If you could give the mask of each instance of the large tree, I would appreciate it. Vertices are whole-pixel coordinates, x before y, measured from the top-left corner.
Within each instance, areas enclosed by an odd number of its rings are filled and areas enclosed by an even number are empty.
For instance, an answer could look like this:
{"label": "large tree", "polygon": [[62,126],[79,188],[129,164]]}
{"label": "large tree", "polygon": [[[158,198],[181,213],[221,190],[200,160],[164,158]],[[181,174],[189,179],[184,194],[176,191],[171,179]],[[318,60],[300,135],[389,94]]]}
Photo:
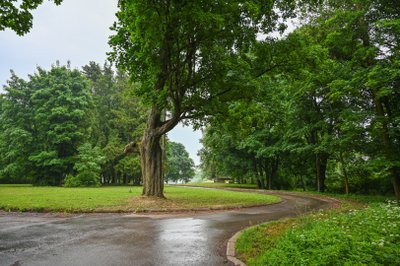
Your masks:
{"label": "large tree", "polygon": [[[91,111],[92,126],[93,128],[90,138],[91,143],[101,148],[102,152],[106,159],[103,165],[101,174],[103,183],[121,183],[123,178],[123,182],[127,183],[136,176],[140,174],[140,165],[138,155],[134,153],[130,154],[126,154],[122,152],[126,144],[139,137],[143,130],[145,119],[145,115],[137,98],[133,93],[136,84],[129,84],[127,76],[120,71],[115,72],[110,65],[106,64],[102,67],[97,63],[91,62],[83,67],[83,72],[90,81],[91,93],[93,97],[94,107]],[[135,183],[139,182],[136,177]]]}
{"label": "large tree", "polygon": [[90,124],[87,114],[92,105],[92,101],[87,80],[79,71],[57,64],[48,71],[38,68],[36,74],[29,76],[28,82],[13,75],[4,90],[2,106],[0,117],[0,169],[0,177],[10,180],[17,180],[24,176],[31,176],[34,183],[60,185],[67,174],[72,173],[78,146],[85,141],[90,130]]}
{"label": "large tree", "polygon": [[32,163],[27,159],[32,148],[33,134],[30,125],[30,121],[33,121],[32,108],[30,104],[30,99],[32,93],[26,81],[22,80],[12,73],[12,76],[4,88],[5,93],[1,95],[0,126],[0,180],[3,182],[11,182],[15,183],[22,182],[29,182],[32,167]]}
{"label": "large tree", "polygon": [[[24,0],[20,1],[12,0],[0,0],[0,32],[8,28],[14,31],[19,35],[23,35],[29,32],[32,27],[32,23],[33,17],[31,12],[44,2],[44,0]],[[54,4],[58,5],[63,1],[61,0],[53,0]]]}
{"label": "large tree", "polygon": [[369,156],[368,162],[376,167],[374,171],[391,179],[396,196],[400,199],[400,170],[399,143],[400,137],[398,124],[399,118],[399,87],[400,73],[399,69],[400,7],[397,0],[374,0],[358,1],[334,2],[335,10],[321,13],[315,25],[319,27],[318,35],[318,41],[327,48],[331,57],[342,64],[350,64],[349,72],[351,76],[342,80],[338,79],[332,86],[336,91],[334,97],[352,101],[352,108],[359,106],[362,111],[358,114],[363,120],[365,147],[362,151]]}
{"label": "large tree", "polygon": [[242,1],[184,1],[176,0],[148,1],[119,1],[118,20],[114,25],[115,35],[111,37],[110,43],[113,48],[111,58],[116,61],[118,66],[129,73],[133,80],[142,83],[138,93],[149,106],[147,125],[140,144],[142,174],[144,186],[142,195],[163,197],[163,175],[162,150],[160,146],[161,137],[175,127],[181,120],[190,119],[198,121],[214,111],[218,100],[234,95],[238,88],[246,87],[246,62],[240,55],[255,43],[258,33],[268,33],[276,26],[279,15],[276,10],[282,7],[290,8],[292,1]]}

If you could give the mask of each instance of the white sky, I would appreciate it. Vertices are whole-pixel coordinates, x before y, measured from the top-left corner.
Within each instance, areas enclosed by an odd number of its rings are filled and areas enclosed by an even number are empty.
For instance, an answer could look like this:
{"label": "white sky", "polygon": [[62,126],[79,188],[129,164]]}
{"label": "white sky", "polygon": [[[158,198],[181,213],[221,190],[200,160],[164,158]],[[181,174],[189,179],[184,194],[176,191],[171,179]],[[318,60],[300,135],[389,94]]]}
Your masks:
{"label": "white sky", "polygon": [[[109,28],[115,20],[114,14],[117,10],[117,0],[66,0],[59,6],[47,1],[34,12],[33,29],[22,38],[10,30],[0,31],[0,89],[5,85],[10,76],[10,69],[14,70],[19,77],[26,78],[28,74],[33,73],[37,66],[47,69],[58,60],[65,65],[69,59],[72,67],[79,68],[90,61],[94,61],[102,64],[106,59],[106,54],[110,49],[107,43],[111,32]],[[184,144],[195,164],[199,164],[197,152],[201,147],[199,140],[202,136],[200,131],[193,132],[192,128],[178,126],[167,135],[173,141]]]}

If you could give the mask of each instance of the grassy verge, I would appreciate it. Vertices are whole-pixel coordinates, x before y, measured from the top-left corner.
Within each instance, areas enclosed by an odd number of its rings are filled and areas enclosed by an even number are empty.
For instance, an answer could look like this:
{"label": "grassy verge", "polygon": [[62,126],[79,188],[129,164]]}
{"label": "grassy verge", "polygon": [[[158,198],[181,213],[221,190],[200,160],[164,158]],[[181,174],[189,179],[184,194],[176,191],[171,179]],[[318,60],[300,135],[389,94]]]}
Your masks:
{"label": "grassy verge", "polygon": [[[369,203],[378,203],[383,202],[389,199],[391,200],[395,200],[394,196],[370,195],[346,194],[322,193],[314,191],[309,191],[303,192],[305,191],[291,190],[272,190],[278,192],[283,192],[296,193],[300,195],[313,195],[327,197],[325,196],[352,201],[359,202],[368,204]],[[190,186],[212,188],[234,188],[253,189],[257,189],[257,184],[241,184],[223,183],[201,182],[192,182],[190,183],[177,185],[180,186]]]}
{"label": "grassy verge", "polygon": [[226,183],[222,183],[200,182],[191,182],[193,183],[183,184],[178,186],[193,186],[198,187],[217,188],[236,188],[251,189],[255,189],[258,187],[254,184],[242,184]]}
{"label": "grassy verge", "polygon": [[146,198],[140,196],[142,188],[129,186],[90,188],[37,187],[16,185],[0,185],[0,209],[8,211],[27,211],[50,212],[133,212],[156,211],[181,210],[204,209],[232,208],[268,204],[280,201],[278,197],[273,196],[249,193],[214,190],[167,186],[165,189],[165,195],[168,199]]}
{"label": "grassy verge", "polygon": [[400,265],[400,206],[393,201],[383,203],[381,198],[351,196],[351,199],[366,202],[372,202],[366,208],[359,204],[345,202],[340,209],[323,211],[291,219],[264,224],[244,231],[239,238],[236,244],[236,250],[238,257],[249,265]]}

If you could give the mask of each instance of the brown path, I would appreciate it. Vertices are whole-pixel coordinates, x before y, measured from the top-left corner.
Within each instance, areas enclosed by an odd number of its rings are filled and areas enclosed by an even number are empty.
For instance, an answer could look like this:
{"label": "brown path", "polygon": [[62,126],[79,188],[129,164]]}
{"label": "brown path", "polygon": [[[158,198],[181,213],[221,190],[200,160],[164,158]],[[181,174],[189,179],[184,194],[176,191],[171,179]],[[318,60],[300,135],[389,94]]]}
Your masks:
{"label": "brown path", "polygon": [[0,214],[0,265],[97,265],[175,265],[230,265],[226,258],[226,245],[229,238],[236,232],[248,226],[263,222],[297,215],[311,209],[317,209],[330,207],[332,202],[316,198],[282,193],[276,193],[284,199],[281,203],[259,207],[213,213],[144,216],[124,214],[86,214],[62,217],[46,214]]}

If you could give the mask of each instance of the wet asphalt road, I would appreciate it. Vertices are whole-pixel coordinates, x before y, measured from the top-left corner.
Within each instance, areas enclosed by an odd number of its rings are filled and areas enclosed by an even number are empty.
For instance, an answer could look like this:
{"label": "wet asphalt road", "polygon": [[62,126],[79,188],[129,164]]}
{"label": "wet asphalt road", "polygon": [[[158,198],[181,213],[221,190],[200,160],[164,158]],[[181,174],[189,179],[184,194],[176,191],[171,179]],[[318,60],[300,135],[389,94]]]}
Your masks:
{"label": "wet asphalt road", "polygon": [[243,228],[266,221],[295,216],[310,209],[325,208],[331,206],[328,202],[313,198],[309,198],[285,194],[280,194],[284,202],[263,207],[250,208],[214,213],[198,213],[170,215],[156,215],[144,216],[129,214],[87,214],[65,217],[58,217],[48,214],[0,214],[0,265],[36,265],[41,266],[52,265],[94,265],[98,266],[125,265],[186,265],[231,265],[226,258],[226,245],[229,238]]}

